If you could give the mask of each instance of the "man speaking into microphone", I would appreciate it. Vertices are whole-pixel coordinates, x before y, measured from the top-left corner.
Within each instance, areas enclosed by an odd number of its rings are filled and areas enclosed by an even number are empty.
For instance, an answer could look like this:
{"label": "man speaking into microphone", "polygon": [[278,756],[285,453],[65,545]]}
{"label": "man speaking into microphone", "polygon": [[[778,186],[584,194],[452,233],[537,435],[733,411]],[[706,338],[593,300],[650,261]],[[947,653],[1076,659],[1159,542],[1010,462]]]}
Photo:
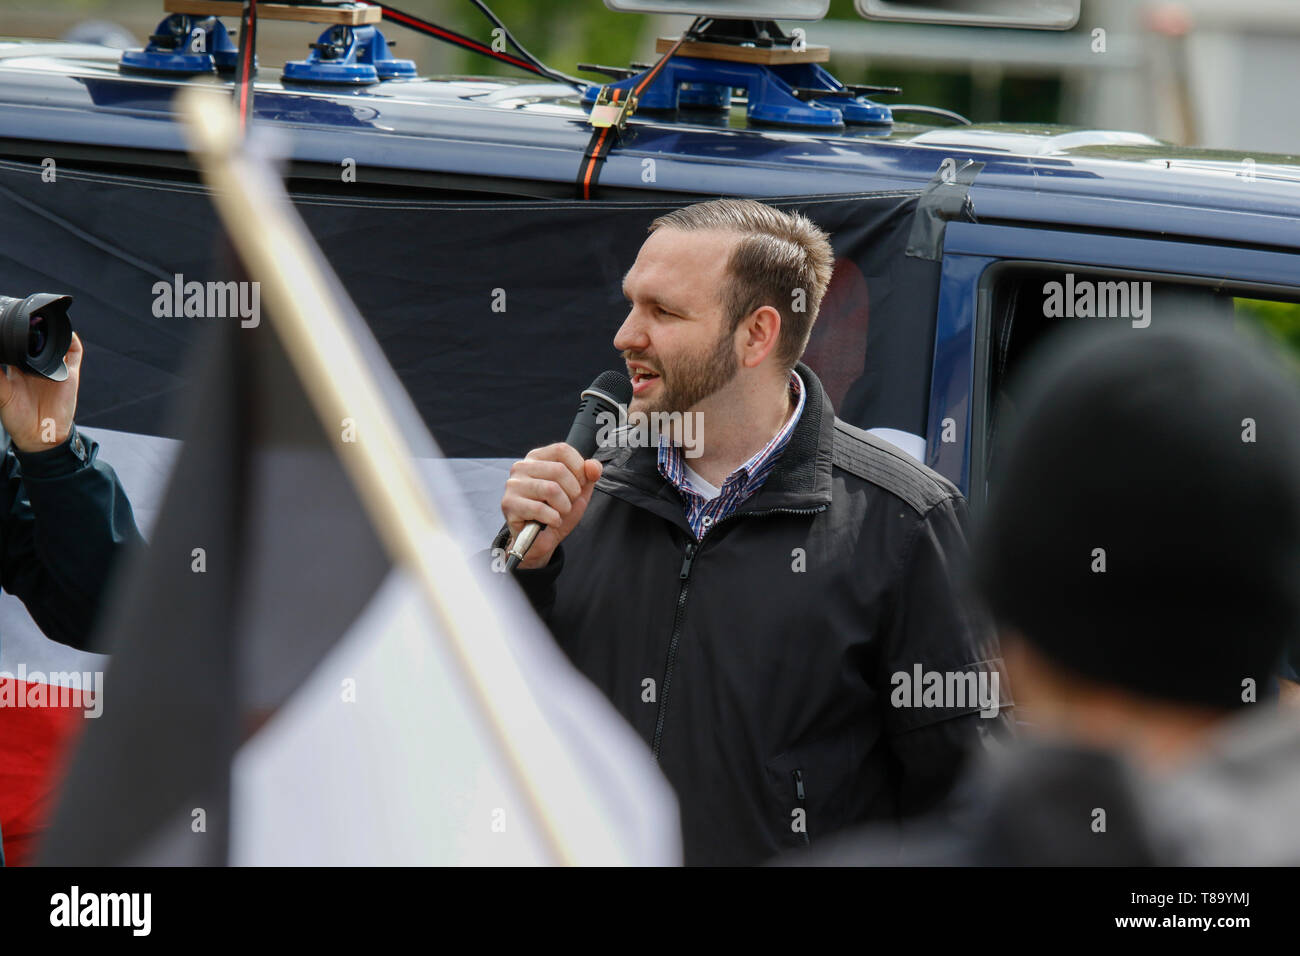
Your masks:
{"label": "man speaking into microphone", "polygon": [[965,552],[965,501],[952,484],[891,445],[837,419],[818,377],[800,361],[835,262],[827,235],[809,220],[750,200],[716,200],[681,209],[656,219],[623,285],[631,310],[615,337],[634,387],[629,412],[698,417],[701,442],[688,458],[676,434],[603,448],[590,460],[563,442],[534,450],[513,465],[501,503],[506,521],[493,547],[507,549],[532,521],[544,524],[513,574],[575,666],[599,687],[646,741],[678,794],[687,864],[749,865],[864,820],[895,821],[933,809],[947,795],[968,753],[998,721],[999,704],[900,692],[900,675],[957,675],[946,686],[996,683],[997,651],[987,630],[969,620],[953,589]]}

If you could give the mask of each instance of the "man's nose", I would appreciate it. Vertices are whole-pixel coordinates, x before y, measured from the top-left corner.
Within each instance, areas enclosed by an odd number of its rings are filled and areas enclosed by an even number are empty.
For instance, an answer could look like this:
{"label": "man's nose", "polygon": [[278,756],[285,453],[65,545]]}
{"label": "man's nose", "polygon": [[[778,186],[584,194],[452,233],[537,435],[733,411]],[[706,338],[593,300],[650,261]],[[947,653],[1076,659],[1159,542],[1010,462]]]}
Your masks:
{"label": "man's nose", "polygon": [[640,321],[635,307],[630,310],[628,315],[615,336],[613,342],[614,347],[621,352],[632,351],[640,351],[648,348],[649,342],[644,323]]}

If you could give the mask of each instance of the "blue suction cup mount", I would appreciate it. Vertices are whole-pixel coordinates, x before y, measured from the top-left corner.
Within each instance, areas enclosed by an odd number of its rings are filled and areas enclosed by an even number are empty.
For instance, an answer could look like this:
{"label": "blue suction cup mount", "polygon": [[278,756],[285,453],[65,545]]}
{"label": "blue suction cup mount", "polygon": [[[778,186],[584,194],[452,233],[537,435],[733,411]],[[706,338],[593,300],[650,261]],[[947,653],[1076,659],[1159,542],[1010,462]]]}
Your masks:
{"label": "blue suction cup mount", "polygon": [[[826,55],[795,42],[795,37],[786,36],[775,21],[708,17],[694,24],[684,43],[639,97],[634,109],[673,111],[683,108],[727,112],[734,88],[746,91],[748,119],[754,123],[807,128],[837,129],[847,124],[882,127],[892,125],[892,110],[867,98],[870,92],[899,92],[890,88],[847,87],[814,61]],[[594,85],[585,90],[583,101],[591,105],[604,88],[607,96],[619,89],[629,95],[645,76],[645,70],[604,86]],[[617,76],[625,71],[596,67],[597,71]],[[667,49],[672,41],[661,37],[659,49]]]}
{"label": "blue suction cup mount", "polygon": [[394,58],[390,51],[390,45],[380,31],[372,26],[335,25],[323,32],[317,42],[311,44],[312,51],[306,60],[286,62],[282,78],[289,81],[351,85],[367,85],[383,80],[417,76],[416,66],[412,60]]}
{"label": "blue suction cup mount", "polygon": [[238,51],[223,23],[215,16],[200,17],[187,14],[172,14],[160,22],[148,45],[143,50],[124,50],[119,62],[122,68],[136,71],[194,75],[212,72],[214,68],[223,72],[235,69]]}
{"label": "blue suction cup mount", "polygon": [[[890,108],[851,91],[816,63],[768,65],[680,56],[674,57],[638,99],[638,109],[672,111],[682,108],[727,108],[732,89],[743,88],[747,94],[747,114],[750,121],[764,124],[820,128],[842,128],[845,124],[887,126],[893,122]],[[640,74],[609,84],[609,88],[630,92],[642,78]],[[602,86],[593,84],[583,94],[584,103],[593,104]]]}

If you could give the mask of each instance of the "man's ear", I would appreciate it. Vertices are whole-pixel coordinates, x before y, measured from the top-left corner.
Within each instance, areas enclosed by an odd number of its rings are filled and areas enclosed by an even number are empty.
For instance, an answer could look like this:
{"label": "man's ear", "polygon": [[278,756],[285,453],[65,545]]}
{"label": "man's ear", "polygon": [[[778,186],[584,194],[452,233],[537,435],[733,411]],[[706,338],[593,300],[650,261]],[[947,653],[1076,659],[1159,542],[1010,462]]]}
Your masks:
{"label": "man's ear", "polygon": [[740,339],[741,355],[741,363],[744,367],[753,368],[761,364],[778,344],[781,328],[781,317],[779,311],[770,306],[761,306],[743,319],[737,330]]}

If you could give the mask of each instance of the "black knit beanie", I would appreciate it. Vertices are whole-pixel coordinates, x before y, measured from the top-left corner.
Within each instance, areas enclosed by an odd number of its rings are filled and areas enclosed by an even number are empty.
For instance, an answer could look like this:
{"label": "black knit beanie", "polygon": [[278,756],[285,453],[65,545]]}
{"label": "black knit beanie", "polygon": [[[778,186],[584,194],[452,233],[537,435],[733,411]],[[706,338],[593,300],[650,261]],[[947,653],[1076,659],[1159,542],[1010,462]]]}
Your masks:
{"label": "black knit beanie", "polygon": [[1265,345],[1224,323],[1172,321],[1142,329],[1085,320],[1053,336],[1025,364],[1018,405],[1020,416],[994,462],[990,501],[973,541],[973,582],[999,623],[1013,626],[1048,659],[1070,672],[1151,698],[1228,709],[1265,695],[1287,642],[1300,640],[1300,384]]}

